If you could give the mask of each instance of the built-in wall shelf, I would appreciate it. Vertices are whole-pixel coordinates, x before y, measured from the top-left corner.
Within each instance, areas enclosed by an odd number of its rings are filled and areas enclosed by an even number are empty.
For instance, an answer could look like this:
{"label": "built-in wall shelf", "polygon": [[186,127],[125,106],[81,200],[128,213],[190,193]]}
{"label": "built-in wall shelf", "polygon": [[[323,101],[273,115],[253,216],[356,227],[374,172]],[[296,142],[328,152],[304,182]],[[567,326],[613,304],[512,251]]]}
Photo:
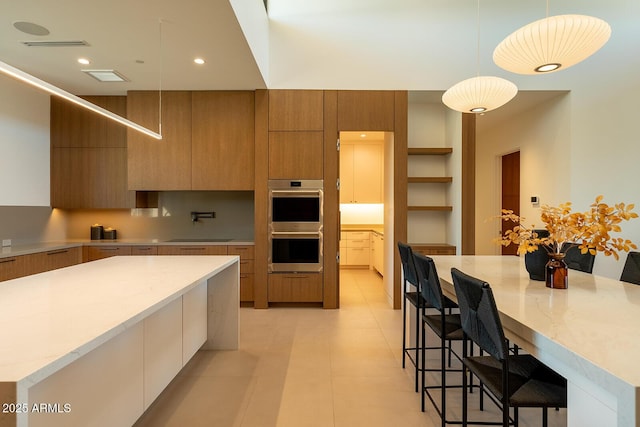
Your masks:
{"label": "built-in wall shelf", "polygon": [[451,183],[452,181],[452,177],[408,177],[408,183]]}
{"label": "built-in wall shelf", "polygon": [[452,153],[452,148],[448,147],[422,147],[418,148],[408,148],[408,155],[446,155]]}
{"label": "built-in wall shelf", "polygon": [[407,207],[408,211],[452,211],[452,206],[409,206]]}

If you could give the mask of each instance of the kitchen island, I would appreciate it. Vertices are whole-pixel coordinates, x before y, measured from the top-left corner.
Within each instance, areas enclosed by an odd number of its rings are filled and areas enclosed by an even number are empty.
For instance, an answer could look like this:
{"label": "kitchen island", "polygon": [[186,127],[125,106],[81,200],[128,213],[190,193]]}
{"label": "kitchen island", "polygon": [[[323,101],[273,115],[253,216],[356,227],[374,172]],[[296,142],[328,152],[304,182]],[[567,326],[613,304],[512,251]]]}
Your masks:
{"label": "kitchen island", "polygon": [[0,283],[0,327],[2,334],[0,345],[0,426],[67,426],[71,425],[122,426],[133,424],[199,348],[212,349],[238,349],[239,281],[239,258],[235,256],[142,256],[138,257],[114,257],[12,280]]}

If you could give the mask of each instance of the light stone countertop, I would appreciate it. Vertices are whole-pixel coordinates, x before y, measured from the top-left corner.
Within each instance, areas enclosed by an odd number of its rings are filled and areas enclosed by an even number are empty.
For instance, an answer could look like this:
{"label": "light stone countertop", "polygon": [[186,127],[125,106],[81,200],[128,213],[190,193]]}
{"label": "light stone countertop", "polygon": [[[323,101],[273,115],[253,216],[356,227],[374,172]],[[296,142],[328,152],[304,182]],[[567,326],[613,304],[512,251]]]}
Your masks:
{"label": "light stone countertop", "polygon": [[0,283],[0,328],[2,335],[0,342],[0,381],[17,383],[29,387],[74,361],[181,295],[239,260],[237,256],[154,256],[126,257],[109,258],[12,280]]}
{"label": "light stone countertop", "polygon": [[[618,407],[619,425],[635,425],[637,408],[636,395],[640,389],[640,370],[637,362],[640,358],[640,330],[637,323],[640,318],[640,286],[574,270],[569,270],[568,290],[546,288],[545,282],[530,280],[525,268],[523,258],[512,256],[433,256],[445,295],[455,298],[451,275],[451,267],[489,283],[492,288],[507,338],[512,339],[579,387],[590,391],[598,387],[612,395],[617,402],[608,406]],[[600,394],[599,398],[606,402],[608,394]]]}
{"label": "light stone countertop", "polygon": [[196,245],[254,245],[253,241],[232,239],[228,241],[169,241],[157,239],[127,239],[105,240],[75,239],[56,242],[46,242],[26,244],[3,247],[0,250],[0,258],[4,258],[65,249],[76,247],[89,246],[111,246],[115,245],[128,246],[169,245],[179,246]]}

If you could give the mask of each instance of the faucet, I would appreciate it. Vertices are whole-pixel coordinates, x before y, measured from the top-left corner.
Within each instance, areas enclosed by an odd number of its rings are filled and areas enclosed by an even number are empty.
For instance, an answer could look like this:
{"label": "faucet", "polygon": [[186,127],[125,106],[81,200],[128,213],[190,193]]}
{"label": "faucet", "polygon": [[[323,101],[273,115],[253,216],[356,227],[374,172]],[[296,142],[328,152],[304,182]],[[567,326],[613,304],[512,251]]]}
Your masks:
{"label": "faucet", "polygon": [[215,218],[215,212],[202,212],[192,211],[191,214],[191,221],[194,223],[198,221],[199,219],[204,218]]}

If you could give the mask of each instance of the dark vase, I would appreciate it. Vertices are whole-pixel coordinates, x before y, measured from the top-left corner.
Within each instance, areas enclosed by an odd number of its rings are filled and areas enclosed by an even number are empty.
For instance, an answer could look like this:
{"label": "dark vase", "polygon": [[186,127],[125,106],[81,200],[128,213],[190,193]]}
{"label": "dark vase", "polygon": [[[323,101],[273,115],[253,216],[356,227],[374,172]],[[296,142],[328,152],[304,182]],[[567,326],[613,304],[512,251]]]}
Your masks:
{"label": "dark vase", "polygon": [[565,253],[551,253],[549,256],[549,260],[546,266],[546,286],[555,289],[568,289],[568,267],[564,261]]}
{"label": "dark vase", "polygon": [[[541,246],[535,252],[529,252],[524,255],[525,266],[531,280],[545,281],[546,273],[546,266],[549,260],[548,250]],[[545,229],[532,230],[537,233],[540,238],[549,237],[549,232]]]}

